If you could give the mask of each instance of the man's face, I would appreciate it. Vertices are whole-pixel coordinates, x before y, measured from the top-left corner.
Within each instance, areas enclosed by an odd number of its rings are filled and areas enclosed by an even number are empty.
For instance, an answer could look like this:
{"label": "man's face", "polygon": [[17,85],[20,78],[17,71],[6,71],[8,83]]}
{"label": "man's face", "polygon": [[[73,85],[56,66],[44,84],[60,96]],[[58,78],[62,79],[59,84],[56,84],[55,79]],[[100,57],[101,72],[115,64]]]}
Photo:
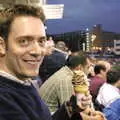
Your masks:
{"label": "man's face", "polygon": [[7,72],[19,78],[20,79],[25,79],[30,77],[37,76],[39,71],[39,68],[44,56],[45,47],[46,37],[44,25],[41,21],[40,19],[33,17],[29,16],[23,16],[19,17],[16,17],[11,26],[10,32],[8,38],[8,42],[6,47],[6,51],[5,62],[7,68]]}
{"label": "man's face", "polygon": [[91,63],[89,59],[87,59],[87,64],[83,67],[83,71],[84,71],[86,75],[88,75],[90,71],[89,70],[91,66],[92,63]]}

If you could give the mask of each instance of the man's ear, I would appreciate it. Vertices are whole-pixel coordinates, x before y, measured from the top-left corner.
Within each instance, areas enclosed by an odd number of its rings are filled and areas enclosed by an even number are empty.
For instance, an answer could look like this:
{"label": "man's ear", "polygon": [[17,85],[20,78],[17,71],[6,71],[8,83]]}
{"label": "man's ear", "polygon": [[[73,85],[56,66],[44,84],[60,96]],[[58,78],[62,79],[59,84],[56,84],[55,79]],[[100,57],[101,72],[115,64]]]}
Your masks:
{"label": "man's ear", "polygon": [[75,69],[76,70],[82,70],[82,66],[80,64],[76,66]]}
{"label": "man's ear", "polygon": [[115,83],[117,83],[117,87],[120,88],[120,79]]}
{"label": "man's ear", "polygon": [[6,47],[4,39],[0,36],[0,57],[1,57],[5,56],[6,51]]}

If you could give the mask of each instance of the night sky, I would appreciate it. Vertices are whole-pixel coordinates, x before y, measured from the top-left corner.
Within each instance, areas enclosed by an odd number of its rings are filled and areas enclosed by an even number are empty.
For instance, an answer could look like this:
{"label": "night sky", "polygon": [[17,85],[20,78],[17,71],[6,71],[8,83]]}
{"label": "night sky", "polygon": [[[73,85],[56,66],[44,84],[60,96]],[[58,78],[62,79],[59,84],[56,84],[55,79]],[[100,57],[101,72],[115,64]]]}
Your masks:
{"label": "night sky", "polygon": [[91,29],[95,24],[101,24],[104,30],[112,32],[115,32],[120,33],[120,0],[48,0],[47,4],[64,4],[64,17],[63,19],[49,20],[47,22],[47,33],[52,34],[56,34],[67,32],[75,31],[80,30],[84,30],[87,28]]}

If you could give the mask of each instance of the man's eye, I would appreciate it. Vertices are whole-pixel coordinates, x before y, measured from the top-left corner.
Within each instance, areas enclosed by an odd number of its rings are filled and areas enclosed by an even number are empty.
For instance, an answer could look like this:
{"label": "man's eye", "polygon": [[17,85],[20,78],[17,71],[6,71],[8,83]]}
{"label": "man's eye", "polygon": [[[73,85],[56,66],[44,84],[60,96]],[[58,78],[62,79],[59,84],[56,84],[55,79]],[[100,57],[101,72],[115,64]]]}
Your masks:
{"label": "man's eye", "polygon": [[25,39],[22,39],[18,42],[22,45],[28,45],[29,41]]}
{"label": "man's eye", "polygon": [[38,41],[40,46],[45,46],[45,42],[47,41],[44,40],[40,40]]}

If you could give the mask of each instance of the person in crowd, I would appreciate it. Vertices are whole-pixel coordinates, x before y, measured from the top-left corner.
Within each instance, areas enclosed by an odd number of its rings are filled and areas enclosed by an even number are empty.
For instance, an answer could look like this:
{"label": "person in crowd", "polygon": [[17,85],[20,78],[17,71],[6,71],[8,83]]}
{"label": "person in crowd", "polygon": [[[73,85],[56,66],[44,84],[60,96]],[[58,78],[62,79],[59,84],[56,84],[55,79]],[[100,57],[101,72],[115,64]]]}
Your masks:
{"label": "person in crowd", "polygon": [[[110,69],[111,71],[112,66],[110,62],[105,60],[98,60],[97,64],[105,65],[106,69],[106,71],[107,73]],[[105,79],[106,79],[106,78],[105,77]]]}
{"label": "person in crowd", "polygon": [[[80,107],[78,109],[77,104],[71,104],[76,102],[71,100],[67,102],[64,103],[58,111],[56,111],[52,118],[48,109],[48,108],[40,97],[37,91],[34,87],[31,81],[33,77],[38,76],[40,64],[41,64],[45,55],[46,47],[45,48],[46,40],[46,35],[44,23],[45,21],[45,16],[42,9],[27,5],[15,5],[1,11],[3,16],[0,16],[2,20],[1,19],[0,26],[0,120],[52,120],[50,119],[57,120],[72,120],[72,118],[78,120],[72,116],[77,113],[77,118],[82,119],[80,114],[79,111],[82,110]],[[86,104],[90,104],[91,98],[90,100],[90,96],[84,98],[81,102],[85,109]]]}
{"label": "person in crowd", "polygon": [[97,63],[96,64],[94,68],[95,76],[93,77],[91,77],[90,82],[90,87],[89,87],[91,95],[92,95],[93,102],[95,103],[95,100],[97,96],[98,92],[100,88],[106,81],[106,75],[108,71],[108,67],[106,67],[110,64],[104,61],[100,61]]}
{"label": "person in crowd", "polygon": [[55,44],[51,36],[50,36],[46,42],[46,50],[47,48],[46,55],[48,56],[52,54],[54,50],[55,46]]}
{"label": "person in crowd", "polygon": [[64,42],[62,41],[58,41],[56,44],[54,49],[51,55],[49,55],[45,56],[42,64],[39,71],[39,76],[40,76],[43,83],[53,74],[57,71],[62,67],[65,65],[67,54],[65,51],[66,50],[66,46]]}
{"label": "person in crowd", "polygon": [[64,66],[50,77],[51,78],[48,78],[40,88],[39,93],[40,91],[40,96],[44,99],[48,106],[52,114],[53,113],[66,101],[69,100],[71,96],[73,93],[72,81],[73,75],[73,71],[76,70],[81,70],[87,73],[87,71],[89,67],[89,59],[87,59],[87,57],[84,53],[80,53],[77,55],[73,55],[69,56],[68,60],[66,61],[66,65]]}
{"label": "person in crowd", "polygon": [[119,113],[120,109],[120,98],[117,99],[113,102],[107,107],[106,106],[103,110],[103,114],[104,113],[107,120],[120,120],[120,111]]}
{"label": "person in crowd", "polygon": [[97,98],[96,98],[99,104],[104,106],[105,107],[109,106],[112,102],[119,98],[120,100],[120,89],[119,91],[120,85],[120,75],[119,71],[115,70],[117,71],[114,70],[112,70],[108,72],[107,75],[107,82],[102,85],[97,96]]}
{"label": "person in crowd", "polygon": [[90,60],[91,64],[89,68],[89,72],[87,76],[89,79],[90,79],[95,76],[94,68],[97,61],[96,58],[90,57],[89,58],[89,62]]}

